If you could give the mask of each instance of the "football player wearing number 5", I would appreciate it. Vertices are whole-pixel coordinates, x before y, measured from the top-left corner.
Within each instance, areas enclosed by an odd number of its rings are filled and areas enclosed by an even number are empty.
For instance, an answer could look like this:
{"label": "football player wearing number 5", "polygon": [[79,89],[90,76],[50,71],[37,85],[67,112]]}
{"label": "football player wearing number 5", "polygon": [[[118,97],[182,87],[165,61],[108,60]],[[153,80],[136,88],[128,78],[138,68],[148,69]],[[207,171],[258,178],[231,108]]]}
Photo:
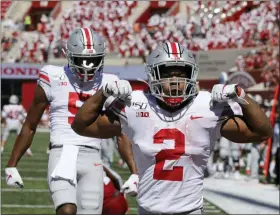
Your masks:
{"label": "football player wearing number 5", "polygon": [[[57,214],[65,215],[72,214],[101,214],[102,210],[103,196],[103,169],[99,152],[101,140],[81,136],[76,134],[71,128],[71,124],[78,109],[83,103],[87,99],[102,87],[106,82],[111,81],[115,82],[119,79],[115,75],[103,74],[103,65],[105,53],[105,48],[103,39],[89,28],[81,28],[73,32],[67,41],[66,54],[69,63],[68,66],[60,67],[50,65],[42,67],[39,77],[38,84],[35,90],[35,96],[28,112],[27,118],[17,139],[11,157],[5,170],[7,184],[13,186],[24,186],[16,167],[22,155],[31,144],[38,124],[46,107],[50,105],[50,150],[48,166],[48,182],[50,193],[52,197]],[[130,168],[133,173],[137,171],[135,167],[132,153],[129,153],[129,149],[127,141],[123,141],[122,134],[118,139],[121,144],[122,151],[126,156]],[[126,184],[127,191],[136,186],[137,178],[133,175],[134,181]]]}
{"label": "football player wearing number 5", "polygon": [[[204,171],[210,154],[216,140],[222,136],[234,142],[240,143],[261,142],[271,136],[272,130],[268,119],[256,103],[245,94],[244,90],[236,85],[215,85],[211,93],[204,91],[197,92],[196,81],[199,69],[191,52],[184,47],[177,43],[168,42],[159,46],[148,56],[146,70],[148,78],[149,92],[136,91],[132,92],[129,82],[121,80],[116,83],[108,83],[106,88],[97,92],[94,96],[85,102],[76,115],[72,127],[78,134],[90,137],[108,138],[123,132],[132,140],[133,151],[139,174],[138,194],[137,198],[139,206],[138,210],[139,214],[156,214],[160,213],[169,214],[203,214],[203,185]],[[227,102],[230,98],[241,105],[243,116],[235,116]],[[106,112],[99,113],[103,104],[109,105]],[[126,106],[122,108],[120,102],[125,101]]]}

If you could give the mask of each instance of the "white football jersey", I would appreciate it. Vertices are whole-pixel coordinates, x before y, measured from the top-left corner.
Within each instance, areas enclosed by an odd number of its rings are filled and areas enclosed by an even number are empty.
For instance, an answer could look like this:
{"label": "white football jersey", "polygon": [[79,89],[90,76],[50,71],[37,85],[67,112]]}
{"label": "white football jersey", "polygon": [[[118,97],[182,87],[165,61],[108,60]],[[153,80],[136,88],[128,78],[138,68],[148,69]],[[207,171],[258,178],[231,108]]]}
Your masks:
{"label": "white football jersey", "polygon": [[73,131],[71,127],[71,124],[78,110],[87,99],[103,86],[103,84],[109,81],[114,81],[119,80],[117,76],[110,74],[97,73],[93,81],[83,82],[77,79],[70,70],[68,66],[62,67],[49,65],[43,67],[40,72],[38,83],[44,90],[47,97],[50,103],[50,111],[49,115],[50,119],[50,142],[54,145],[62,145],[67,144],[76,145],[91,146],[100,149],[100,144],[101,140],[87,137],[80,136]]}
{"label": "white football jersey", "polygon": [[218,103],[212,110],[210,107],[211,94],[205,91],[201,91],[191,104],[182,109],[175,112],[171,113],[161,108],[154,97],[141,91],[134,91],[132,94],[132,106],[126,107],[120,112],[114,107],[113,112],[120,116],[123,133],[127,135],[132,142],[134,155],[138,170],[140,179],[137,199],[139,206],[150,212],[157,213],[178,213],[192,211],[203,207],[203,183],[204,173],[210,153],[213,148],[216,141],[220,136],[220,131],[221,125],[226,116],[233,113],[228,105],[225,107]]}
{"label": "white football jersey", "polygon": [[3,107],[2,114],[2,118],[4,118],[6,122],[6,125],[9,129],[10,127],[15,129],[17,126],[21,126],[22,123],[25,117],[25,115],[24,117],[26,111],[22,105],[12,104],[8,104],[10,105],[4,105]]}

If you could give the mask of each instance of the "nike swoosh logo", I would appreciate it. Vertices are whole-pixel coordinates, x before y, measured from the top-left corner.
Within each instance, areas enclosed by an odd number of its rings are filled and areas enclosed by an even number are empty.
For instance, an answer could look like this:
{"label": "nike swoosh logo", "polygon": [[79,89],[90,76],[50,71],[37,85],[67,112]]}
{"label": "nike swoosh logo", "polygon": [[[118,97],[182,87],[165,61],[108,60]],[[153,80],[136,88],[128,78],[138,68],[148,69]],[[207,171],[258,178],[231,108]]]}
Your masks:
{"label": "nike swoosh logo", "polygon": [[100,163],[94,163],[94,166],[100,166],[102,164]]}
{"label": "nike swoosh logo", "polygon": [[203,118],[203,116],[195,116],[191,115],[190,119],[193,120],[201,118]]}
{"label": "nike swoosh logo", "polygon": [[11,173],[9,176],[8,174],[7,181],[11,178],[12,178],[12,177]]}

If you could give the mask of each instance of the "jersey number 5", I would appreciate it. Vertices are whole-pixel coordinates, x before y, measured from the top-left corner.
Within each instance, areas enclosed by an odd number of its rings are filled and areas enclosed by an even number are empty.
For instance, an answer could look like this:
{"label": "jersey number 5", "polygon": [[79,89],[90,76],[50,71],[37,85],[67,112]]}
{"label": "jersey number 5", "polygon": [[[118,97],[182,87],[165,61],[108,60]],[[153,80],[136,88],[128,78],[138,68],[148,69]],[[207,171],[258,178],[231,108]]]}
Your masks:
{"label": "jersey number 5", "polygon": [[181,166],[174,166],[172,170],[164,170],[163,168],[166,160],[177,160],[181,158],[179,157],[185,153],[185,136],[182,132],[177,129],[173,128],[175,129],[162,129],[157,132],[154,136],[154,144],[163,144],[164,140],[174,140],[175,144],[173,145],[175,145],[174,149],[164,149],[159,152],[156,156],[156,164],[155,166],[153,178],[156,180],[179,181],[183,181],[183,167]]}
{"label": "jersey number 5", "polygon": [[[77,106],[77,102],[79,101],[83,102],[87,100],[90,96],[89,94],[79,93],[79,94],[75,92],[71,92],[69,93],[68,104],[68,111],[74,115],[78,112],[79,107]],[[72,123],[74,119],[74,117],[68,117],[68,123],[71,124],[72,124]]]}
{"label": "jersey number 5", "polygon": [[17,111],[10,111],[8,115],[8,118],[13,119],[18,119],[19,116],[19,112]]}

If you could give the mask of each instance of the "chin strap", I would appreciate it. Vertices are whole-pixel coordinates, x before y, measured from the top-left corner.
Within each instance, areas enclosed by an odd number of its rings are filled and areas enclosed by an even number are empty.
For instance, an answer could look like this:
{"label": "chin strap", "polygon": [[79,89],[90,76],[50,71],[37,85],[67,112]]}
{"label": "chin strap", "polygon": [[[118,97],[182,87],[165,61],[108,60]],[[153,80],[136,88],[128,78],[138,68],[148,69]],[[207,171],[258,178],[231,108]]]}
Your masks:
{"label": "chin strap", "polygon": [[149,86],[148,82],[145,81],[145,80],[138,78],[136,80],[144,83],[148,86]]}

